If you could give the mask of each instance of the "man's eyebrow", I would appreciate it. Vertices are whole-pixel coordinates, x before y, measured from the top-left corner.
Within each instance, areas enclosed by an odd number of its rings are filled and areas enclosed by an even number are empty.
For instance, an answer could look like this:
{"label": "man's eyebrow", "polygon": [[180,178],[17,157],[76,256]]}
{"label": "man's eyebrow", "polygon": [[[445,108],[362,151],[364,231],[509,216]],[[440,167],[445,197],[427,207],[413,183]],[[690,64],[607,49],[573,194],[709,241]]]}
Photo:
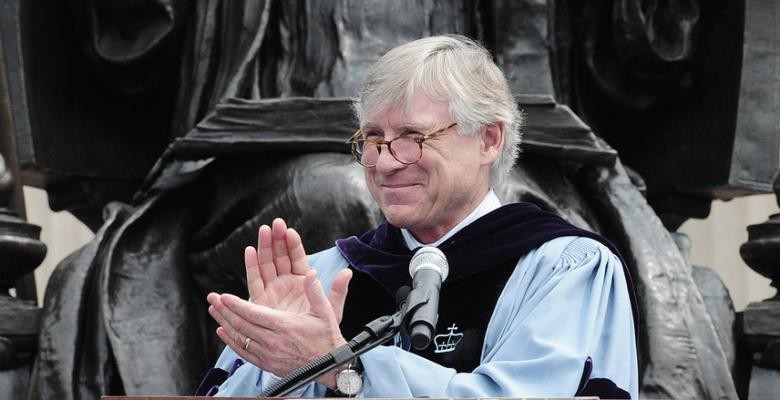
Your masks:
{"label": "man's eyebrow", "polygon": [[405,130],[420,131],[424,131],[428,130],[428,128],[424,126],[418,124],[412,123],[408,123],[400,125],[400,129],[401,128]]}
{"label": "man's eyebrow", "polygon": [[[433,129],[429,127],[414,123],[405,123],[397,126],[396,130],[405,131],[409,131],[426,132]],[[368,122],[360,129],[364,131],[374,129],[382,131],[382,128],[378,125]]]}

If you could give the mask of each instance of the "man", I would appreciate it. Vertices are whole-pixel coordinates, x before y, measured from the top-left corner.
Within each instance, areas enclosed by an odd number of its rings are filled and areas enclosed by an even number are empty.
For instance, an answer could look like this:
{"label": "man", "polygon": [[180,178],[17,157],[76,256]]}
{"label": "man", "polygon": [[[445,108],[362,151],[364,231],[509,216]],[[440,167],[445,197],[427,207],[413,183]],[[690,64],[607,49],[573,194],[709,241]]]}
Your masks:
{"label": "man", "polygon": [[[632,288],[623,264],[609,243],[595,234],[576,228],[530,204],[510,204],[502,207],[491,188],[515,165],[521,117],[503,75],[492,61],[486,49],[462,36],[428,37],[400,46],[383,56],[370,71],[354,105],[361,128],[351,140],[354,157],[365,169],[366,185],[388,221],[360,237],[339,240],[335,247],[307,257],[299,235],[279,219],[259,229],[258,246],[245,248],[249,302],[228,294],[208,295],[209,311],[220,325],[217,334],[229,347],[217,362],[198,394],[255,396],[282,376],[345,343],[365,322],[394,311],[393,294],[411,281],[407,267],[413,250],[423,245],[439,247],[449,259],[450,275],[442,285],[437,336],[428,349],[409,351],[408,338],[399,337],[396,346],[381,346],[323,376],[296,395],[321,397],[330,389],[341,395],[356,394],[368,397],[520,397],[520,396],[600,395],[604,397],[638,397],[638,366]],[[335,379],[339,373],[360,369],[361,391],[345,393]]]}

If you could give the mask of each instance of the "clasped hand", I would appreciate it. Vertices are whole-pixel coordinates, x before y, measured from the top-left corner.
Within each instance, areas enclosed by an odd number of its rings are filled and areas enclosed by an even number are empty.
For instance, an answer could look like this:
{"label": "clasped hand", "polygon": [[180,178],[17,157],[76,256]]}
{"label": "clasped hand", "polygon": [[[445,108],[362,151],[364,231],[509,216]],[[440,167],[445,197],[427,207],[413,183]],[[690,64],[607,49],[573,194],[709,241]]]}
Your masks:
{"label": "clasped hand", "polygon": [[[326,295],[315,271],[310,268],[300,236],[294,229],[288,228],[282,219],[275,219],[271,227],[264,225],[259,228],[257,248],[247,247],[244,252],[244,259],[250,300],[246,301],[230,294],[210,293],[207,298],[210,304],[209,312],[218,323],[217,335],[241,357],[260,368],[280,376],[286,375],[310,361],[346,343],[339,328],[349,281],[352,275],[349,269],[342,270],[334,277],[330,292]],[[335,378],[332,372],[322,376],[318,381],[333,388]]]}

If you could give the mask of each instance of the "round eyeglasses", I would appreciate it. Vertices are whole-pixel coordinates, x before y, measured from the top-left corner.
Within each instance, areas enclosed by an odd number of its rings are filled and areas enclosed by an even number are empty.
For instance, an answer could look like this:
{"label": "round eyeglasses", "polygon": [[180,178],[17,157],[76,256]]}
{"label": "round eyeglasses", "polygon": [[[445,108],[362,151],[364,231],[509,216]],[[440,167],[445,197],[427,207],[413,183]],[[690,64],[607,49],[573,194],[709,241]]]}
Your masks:
{"label": "round eyeglasses", "polygon": [[365,139],[360,129],[345,143],[350,146],[352,155],[357,162],[365,167],[370,168],[376,166],[382,150],[382,145],[386,145],[394,159],[403,164],[408,165],[414,164],[422,158],[422,146],[425,141],[440,136],[448,130],[457,125],[457,123],[453,123],[447,127],[425,135],[401,135],[389,141],[371,138]]}

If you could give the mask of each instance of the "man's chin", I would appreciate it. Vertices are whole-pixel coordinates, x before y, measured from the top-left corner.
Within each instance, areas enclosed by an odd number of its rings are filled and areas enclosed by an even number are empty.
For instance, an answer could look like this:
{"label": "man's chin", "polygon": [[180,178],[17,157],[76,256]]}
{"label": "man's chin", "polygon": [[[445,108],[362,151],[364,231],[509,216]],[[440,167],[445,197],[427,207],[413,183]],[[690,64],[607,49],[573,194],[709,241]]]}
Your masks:
{"label": "man's chin", "polygon": [[415,207],[404,205],[393,205],[386,207],[382,210],[386,220],[392,225],[399,228],[407,228],[413,224],[414,216],[416,210]]}

